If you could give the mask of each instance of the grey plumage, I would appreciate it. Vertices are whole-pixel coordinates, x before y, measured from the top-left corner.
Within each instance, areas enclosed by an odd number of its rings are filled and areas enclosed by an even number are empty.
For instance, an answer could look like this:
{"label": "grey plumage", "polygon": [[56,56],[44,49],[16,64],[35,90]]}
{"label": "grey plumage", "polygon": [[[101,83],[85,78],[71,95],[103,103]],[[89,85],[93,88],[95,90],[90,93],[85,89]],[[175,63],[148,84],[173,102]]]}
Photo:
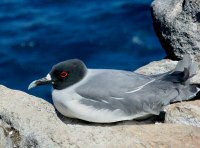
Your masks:
{"label": "grey plumage", "polygon": [[178,101],[188,100],[192,98],[196,95],[199,90],[197,85],[191,85],[188,83],[190,78],[196,74],[197,68],[197,64],[191,61],[190,55],[185,55],[183,61],[178,62],[177,66],[173,71],[162,74],[150,76],[147,76],[135,73],[125,71],[113,70],[103,70],[96,75],[95,77],[90,79],[87,83],[78,87],[76,91],[79,95],[87,99],[82,99],[80,102],[85,105],[100,109],[104,109],[113,110],[119,109],[128,115],[133,114],[137,114],[141,112],[158,115],[161,110],[163,110],[163,107],[171,103]]}

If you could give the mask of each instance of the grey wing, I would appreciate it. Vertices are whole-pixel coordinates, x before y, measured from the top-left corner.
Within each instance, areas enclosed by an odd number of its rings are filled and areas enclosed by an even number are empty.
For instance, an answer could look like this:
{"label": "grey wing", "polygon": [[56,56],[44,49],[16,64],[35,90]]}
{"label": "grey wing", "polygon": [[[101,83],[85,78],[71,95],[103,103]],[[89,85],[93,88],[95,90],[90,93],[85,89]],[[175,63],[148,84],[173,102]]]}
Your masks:
{"label": "grey wing", "polygon": [[142,86],[152,81],[153,79],[150,77],[143,75],[131,72],[122,71],[116,70],[99,70],[99,71],[95,76],[91,78],[84,84],[77,88],[77,92],[83,96],[87,96],[87,98],[94,98],[95,100],[99,100],[104,99],[110,97],[115,97],[120,98],[124,96],[124,94],[137,89]]}
{"label": "grey wing", "polygon": [[[159,93],[166,93],[161,88],[151,87],[155,80],[156,82],[155,76],[151,77],[131,72],[119,71],[105,71],[100,73],[91,79],[86,83],[76,89],[77,93],[84,98],[80,102],[88,106],[92,106],[98,109],[103,109],[114,110],[119,109],[128,115],[134,115],[139,114],[142,112],[154,114],[158,114],[162,105],[159,96],[156,95]],[[158,90],[161,89],[162,91]]]}
{"label": "grey wing", "polygon": [[176,101],[188,100],[194,97],[200,91],[199,84],[189,84],[190,78],[196,74],[198,68],[197,63],[191,61],[190,55],[186,55],[183,57],[183,61],[179,61],[175,70],[162,74],[151,76],[147,76],[138,74],[131,72],[110,70],[101,72],[98,75],[91,79],[84,85],[78,88],[77,89],[77,93],[83,97],[82,102],[83,103],[90,106],[94,106],[95,108],[113,110],[119,109],[128,115],[133,114],[137,114],[141,112],[144,112],[152,114],[157,114],[161,111],[163,106]]}

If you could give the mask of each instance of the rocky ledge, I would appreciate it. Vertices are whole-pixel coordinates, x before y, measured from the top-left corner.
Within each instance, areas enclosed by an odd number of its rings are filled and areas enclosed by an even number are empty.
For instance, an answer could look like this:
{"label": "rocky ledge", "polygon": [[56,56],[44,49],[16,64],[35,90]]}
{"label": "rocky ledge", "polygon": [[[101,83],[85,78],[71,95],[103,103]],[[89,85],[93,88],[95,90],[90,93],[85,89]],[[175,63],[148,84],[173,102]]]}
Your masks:
{"label": "rocky ledge", "polygon": [[[0,147],[13,148],[13,147],[28,148],[32,147],[37,148],[49,147],[50,148],[79,147],[137,147],[199,147],[200,143],[200,121],[200,101],[179,103],[168,106],[166,114],[165,123],[156,123],[152,120],[142,121],[131,121],[108,124],[97,124],[85,122],[79,120],[69,119],[64,117],[57,113],[52,105],[44,100],[17,90],[12,90],[0,85]],[[176,62],[168,60],[161,60],[163,61],[154,62],[136,71],[137,72],[148,74],[154,74],[158,72],[164,72],[174,68]]]}

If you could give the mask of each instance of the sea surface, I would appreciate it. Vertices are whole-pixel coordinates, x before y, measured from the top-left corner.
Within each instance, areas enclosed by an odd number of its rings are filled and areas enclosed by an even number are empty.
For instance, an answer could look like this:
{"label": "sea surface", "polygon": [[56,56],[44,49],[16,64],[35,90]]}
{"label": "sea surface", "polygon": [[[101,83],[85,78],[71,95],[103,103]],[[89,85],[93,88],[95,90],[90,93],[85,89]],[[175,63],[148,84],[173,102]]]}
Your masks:
{"label": "sea surface", "polygon": [[28,91],[27,88],[30,82],[46,75],[54,64],[67,59],[76,58],[83,60],[88,68],[107,68],[127,70],[132,71],[152,61],[161,59],[165,57],[165,53],[160,44],[154,32],[151,15],[150,6],[152,0],[89,0],[12,0],[0,0],[0,83],[10,88],[24,91],[28,93],[42,98],[52,103],[51,96],[51,86],[39,87]]}

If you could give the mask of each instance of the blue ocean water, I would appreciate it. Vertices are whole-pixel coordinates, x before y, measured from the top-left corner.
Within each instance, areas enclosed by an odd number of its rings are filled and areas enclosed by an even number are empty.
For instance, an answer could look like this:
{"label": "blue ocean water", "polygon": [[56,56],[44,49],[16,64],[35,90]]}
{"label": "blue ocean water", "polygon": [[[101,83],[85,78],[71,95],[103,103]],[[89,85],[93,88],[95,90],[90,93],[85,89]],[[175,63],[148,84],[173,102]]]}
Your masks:
{"label": "blue ocean water", "polygon": [[0,83],[10,88],[21,90],[40,97],[51,102],[50,86],[39,87],[28,92],[27,88],[30,82],[46,75],[54,64],[67,59],[78,58],[84,61],[89,68],[108,68],[129,70],[133,70],[154,60],[159,60],[163,58],[165,54],[154,32],[153,27],[150,9],[151,0],[109,0],[105,1],[99,0],[95,0],[91,1],[87,0],[33,0],[29,1],[25,0],[1,0],[0,5]]}

